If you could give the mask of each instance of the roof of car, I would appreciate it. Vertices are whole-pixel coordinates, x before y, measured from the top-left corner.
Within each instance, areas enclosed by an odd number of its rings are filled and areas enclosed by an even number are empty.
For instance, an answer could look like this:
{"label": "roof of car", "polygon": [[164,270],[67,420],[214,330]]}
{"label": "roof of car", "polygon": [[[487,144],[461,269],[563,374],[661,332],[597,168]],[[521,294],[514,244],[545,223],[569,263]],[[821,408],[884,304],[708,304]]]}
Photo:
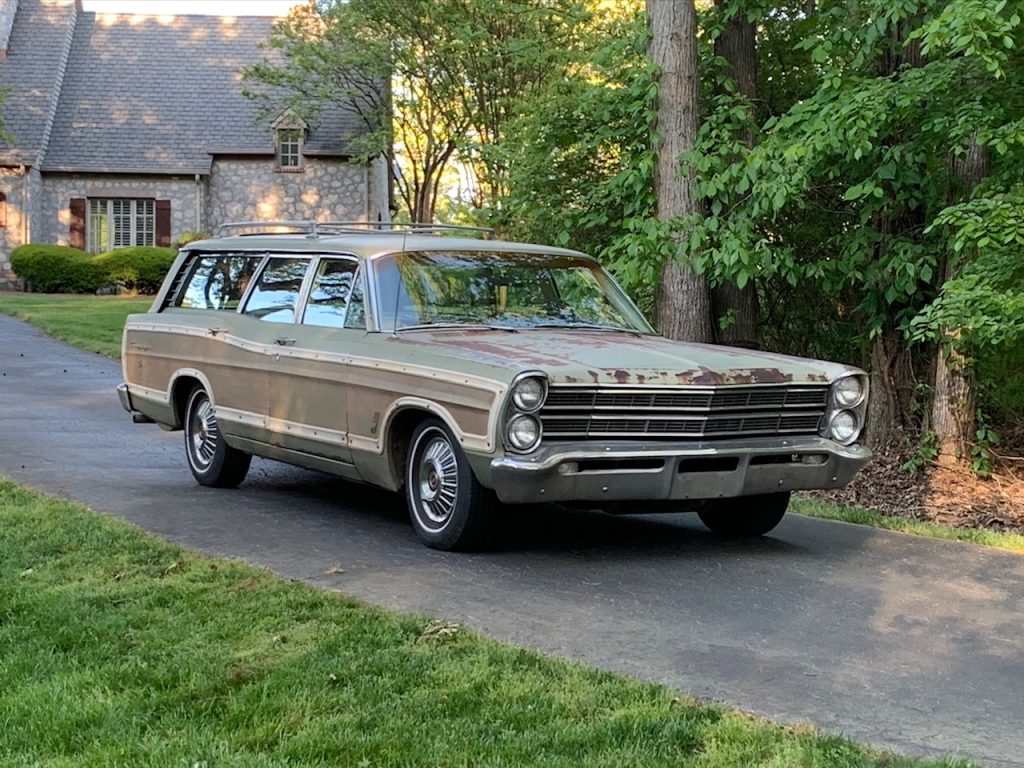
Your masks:
{"label": "roof of car", "polygon": [[480,251],[558,255],[592,258],[581,252],[558,247],[490,239],[386,231],[382,232],[366,232],[307,234],[269,234],[235,235],[191,242],[185,248],[189,250],[208,251],[283,251],[314,254],[331,253],[351,254],[369,259],[399,252],[442,251]]}

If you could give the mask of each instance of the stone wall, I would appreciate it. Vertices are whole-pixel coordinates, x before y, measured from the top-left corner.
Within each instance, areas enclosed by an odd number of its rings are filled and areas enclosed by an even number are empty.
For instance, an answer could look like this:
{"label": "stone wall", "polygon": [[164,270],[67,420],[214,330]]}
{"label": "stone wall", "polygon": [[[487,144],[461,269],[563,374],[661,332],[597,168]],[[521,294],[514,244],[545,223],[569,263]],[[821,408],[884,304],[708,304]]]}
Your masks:
{"label": "stone wall", "polygon": [[367,167],[336,159],[305,157],[303,172],[276,172],[272,158],[216,157],[211,172],[207,203],[209,229],[213,231],[224,222],[258,220],[308,220],[331,221],[354,220],[364,221],[368,219],[369,195]]}
{"label": "stone wall", "polygon": [[0,228],[0,289],[13,287],[17,287],[19,283],[10,268],[10,252],[25,243],[30,235],[28,229],[32,212],[29,208],[33,207],[33,193],[38,194],[39,174],[32,169],[8,168],[0,168],[0,190],[5,196],[6,225]]}
{"label": "stone wall", "polygon": [[119,176],[94,174],[47,174],[42,183],[42,214],[33,224],[32,241],[68,245],[70,236],[70,215],[69,206],[71,198],[139,198],[166,199],[171,201],[171,242],[182,233],[206,229],[203,207],[205,195],[205,186],[202,177],[198,183],[192,176]]}

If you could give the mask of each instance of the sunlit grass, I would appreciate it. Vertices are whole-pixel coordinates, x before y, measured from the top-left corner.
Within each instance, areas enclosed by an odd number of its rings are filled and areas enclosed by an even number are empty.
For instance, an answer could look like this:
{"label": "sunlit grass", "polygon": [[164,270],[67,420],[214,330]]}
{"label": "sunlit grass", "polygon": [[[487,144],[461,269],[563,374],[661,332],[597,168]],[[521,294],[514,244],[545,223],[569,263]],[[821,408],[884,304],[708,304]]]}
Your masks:
{"label": "sunlit grass", "polygon": [[790,506],[791,511],[810,516],[869,526],[895,531],[941,539],[972,543],[1017,552],[1024,552],[1024,535],[980,529],[962,528],[898,517],[888,516],[864,509],[839,506],[829,503],[807,498],[794,498]]}
{"label": "sunlit grass", "polygon": [[0,297],[0,312],[28,321],[53,337],[87,350],[116,358],[120,357],[121,339],[125,319],[129,314],[147,311],[153,302],[152,297],[134,297],[59,295],[1,292]]}
{"label": "sunlit grass", "polygon": [[949,761],[930,763],[878,753],[808,728],[788,729],[679,696],[668,690],[485,640],[454,625],[387,613],[338,595],[284,580],[244,564],[208,558],[161,541],[70,503],[42,497],[0,479],[0,721],[0,764],[7,766],[245,766],[725,766],[886,766],[963,765]]}

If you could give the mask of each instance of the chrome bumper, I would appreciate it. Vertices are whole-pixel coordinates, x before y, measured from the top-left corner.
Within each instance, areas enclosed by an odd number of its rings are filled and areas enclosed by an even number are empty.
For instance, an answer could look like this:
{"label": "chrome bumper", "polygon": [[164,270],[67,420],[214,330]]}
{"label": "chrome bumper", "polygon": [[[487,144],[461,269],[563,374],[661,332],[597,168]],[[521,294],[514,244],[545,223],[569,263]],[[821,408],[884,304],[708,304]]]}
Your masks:
{"label": "chrome bumper", "polygon": [[153,423],[153,419],[143,414],[134,408],[129,389],[126,383],[120,383],[116,389],[120,402],[123,408],[131,414],[133,423]]}
{"label": "chrome bumper", "polygon": [[596,446],[593,442],[552,443],[527,456],[508,455],[492,460],[488,465],[490,485],[503,503],[521,503],[580,501],[620,501],[712,499],[792,490],[836,488],[847,485],[871,456],[871,450],[858,445],[844,446],[820,437],[796,437],[792,438],[764,438],[684,444],[619,441]]}

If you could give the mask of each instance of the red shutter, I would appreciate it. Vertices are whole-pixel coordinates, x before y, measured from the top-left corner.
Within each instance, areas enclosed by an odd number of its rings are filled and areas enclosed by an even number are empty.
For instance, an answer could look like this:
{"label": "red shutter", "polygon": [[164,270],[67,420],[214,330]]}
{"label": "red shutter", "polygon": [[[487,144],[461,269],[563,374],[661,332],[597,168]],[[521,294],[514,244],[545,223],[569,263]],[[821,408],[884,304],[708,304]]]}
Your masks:
{"label": "red shutter", "polygon": [[7,207],[6,194],[0,191],[0,228],[3,228],[7,226]]}
{"label": "red shutter", "polygon": [[171,244],[171,200],[155,200],[155,245],[161,247],[169,247]]}
{"label": "red shutter", "polygon": [[86,198],[71,198],[69,206],[70,214],[70,233],[69,244],[73,247],[86,250]]}

